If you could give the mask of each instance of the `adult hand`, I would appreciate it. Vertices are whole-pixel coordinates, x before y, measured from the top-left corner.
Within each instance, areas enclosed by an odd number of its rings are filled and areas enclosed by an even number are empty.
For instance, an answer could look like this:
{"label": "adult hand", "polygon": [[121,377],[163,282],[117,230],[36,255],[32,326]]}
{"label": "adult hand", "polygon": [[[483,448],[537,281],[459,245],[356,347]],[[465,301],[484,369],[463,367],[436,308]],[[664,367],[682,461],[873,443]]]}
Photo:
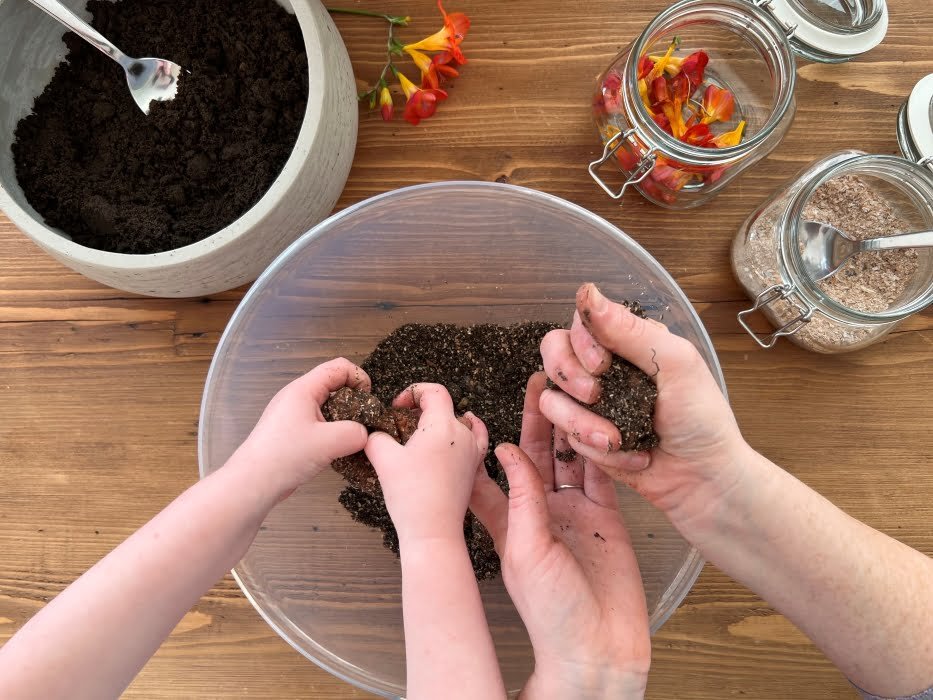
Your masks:
{"label": "adult hand", "polygon": [[[541,397],[540,410],[561,429],[568,433],[571,446],[614,478],[627,484],[668,515],[672,522],[691,539],[711,525],[718,505],[743,479],[743,464],[750,460],[751,450],[742,438],[729,405],[699,353],[691,342],[670,333],[662,323],[637,317],[624,305],[611,302],[592,284],[585,284],[577,291],[577,308],[571,330],[552,331],[541,344],[546,373],[563,391],[546,390]],[[655,379],[658,395],[653,422],[661,444],[650,452],[634,453],[619,451],[620,433],[611,422],[591,412],[569,397],[591,404],[599,397],[599,376],[609,368],[612,354],[621,356]]]}
{"label": "adult hand", "polygon": [[386,433],[374,433],[369,438],[365,450],[379,477],[388,510],[402,542],[410,539],[447,538],[463,538],[463,522],[477,465],[483,461],[488,447],[488,435],[485,424],[470,412],[460,419],[456,418],[450,394],[442,385],[423,383],[414,385],[400,394],[392,405],[421,411],[417,430],[404,447]]}
{"label": "adult hand", "polygon": [[580,455],[567,454],[566,434],[558,430],[552,438],[552,425],[537,407],[546,381],[543,372],[530,378],[526,393],[520,446],[500,445],[495,452],[508,477],[510,495],[506,496],[481,466],[477,471],[470,507],[493,537],[501,559],[504,583],[529,632],[535,655],[535,669],[522,694],[526,698],[642,698],[650,662],[649,628],[643,587],[631,541],[620,516],[613,481],[602,471]]}
{"label": "adult hand", "polygon": [[362,450],[367,440],[367,431],[361,424],[351,421],[326,422],[320,408],[333,392],[345,386],[367,391],[371,388],[369,377],[364,371],[346,359],[338,358],[322,364],[281,389],[268,404],[256,426],[238,451],[241,456],[246,456],[254,469],[259,465],[270,473],[265,476],[275,479],[277,488],[283,497],[330,465],[333,460]]}

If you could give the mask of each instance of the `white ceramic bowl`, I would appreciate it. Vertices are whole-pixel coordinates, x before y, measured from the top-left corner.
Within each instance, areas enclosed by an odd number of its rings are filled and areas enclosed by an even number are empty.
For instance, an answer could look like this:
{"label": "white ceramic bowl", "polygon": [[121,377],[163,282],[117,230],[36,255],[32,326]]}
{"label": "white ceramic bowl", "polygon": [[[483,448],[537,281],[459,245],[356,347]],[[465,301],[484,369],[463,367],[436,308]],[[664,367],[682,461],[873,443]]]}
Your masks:
{"label": "white ceramic bowl", "polygon": [[[350,61],[340,36],[320,0],[276,0],[297,16],[303,34],[309,67],[310,92],[306,112],[296,145],[279,176],[259,202],[233,223],[198,243],[159,254],[131,255],[105,252],[78,245],[57,229],[48,227],[26,200],[15,176],[11,147],[16,123],[31,110],[35,98],[44,89],[67,50],[60,39],[65,29],[26,0],[0,0],[0,207],[27,236],[57,260],[99,282],[129,292],[162,297],[187,297],[215,293],[253,280],[290,243],[329,214],[343,188],[353,159],[358,121],[356,90]],[[86,19],[85,0],[62,0]]]}

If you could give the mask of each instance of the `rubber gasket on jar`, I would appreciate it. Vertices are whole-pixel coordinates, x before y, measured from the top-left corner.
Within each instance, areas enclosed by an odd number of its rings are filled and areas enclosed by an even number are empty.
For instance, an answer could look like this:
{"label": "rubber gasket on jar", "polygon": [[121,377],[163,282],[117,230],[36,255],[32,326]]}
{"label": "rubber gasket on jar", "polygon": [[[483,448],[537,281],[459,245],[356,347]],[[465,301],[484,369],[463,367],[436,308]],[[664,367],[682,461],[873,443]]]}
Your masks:
{"label": "rubber gasket on jar", "polygon": [[799,41],[825,53],[841,56],[855,56],[866,52],[877,46],[885,37],[888,26],[888,11],[886,2],[882,7],[882,11],[877,21],[869,28],[861,32],[844,31],[834,32],[826,29],[813,22],[795,6],[793,0],[772,0],[765,7],[788,28],[794,28],[793,36]]}
{"label": "rubber gasket on jar", "polygon": [[919,81],[912,91],[908,99],[906,112],[909,135],[921,159],[933,158],[933,123],[931,123],[931,103],[933,103],[933,73]]}

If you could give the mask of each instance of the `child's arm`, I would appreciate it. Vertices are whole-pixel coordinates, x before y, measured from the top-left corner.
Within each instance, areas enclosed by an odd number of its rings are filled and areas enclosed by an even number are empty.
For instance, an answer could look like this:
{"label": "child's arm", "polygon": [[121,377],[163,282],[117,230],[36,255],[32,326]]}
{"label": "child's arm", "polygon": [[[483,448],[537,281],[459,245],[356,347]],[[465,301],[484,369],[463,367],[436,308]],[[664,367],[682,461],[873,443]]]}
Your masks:
{"label": "child's arm", "polygon": [[293,490],[328,466],[332,459],[360,450],[367,440],[364,427],[352,422],[325,423],[319,409],[331,392],[345,385],[369,389],[368,376],[345,359],[324,364],[284,388],[271,402],[251,435],[220,470],[193,486],[41,610],[0,650],[0,696],[3,700],[118,697],[189,608],[243,556],[269,510]]}
{"label": "child's arm", "polygon": [[403,581],[403,608],[407,662],[407,698],[414,700],[425,698],[505,698],[505,690],[463,534],[463,521],[477,468],[483,459],[489,442],[484,424],[469,413],[465,418],[471,429],[456,419],[449,393],[440,385],[420,384],[402,393],[395,405],[422,409],[417,432],[404,447],[385,434],[372,434],[365,449],[379,476],[388,509],[399,535]]}

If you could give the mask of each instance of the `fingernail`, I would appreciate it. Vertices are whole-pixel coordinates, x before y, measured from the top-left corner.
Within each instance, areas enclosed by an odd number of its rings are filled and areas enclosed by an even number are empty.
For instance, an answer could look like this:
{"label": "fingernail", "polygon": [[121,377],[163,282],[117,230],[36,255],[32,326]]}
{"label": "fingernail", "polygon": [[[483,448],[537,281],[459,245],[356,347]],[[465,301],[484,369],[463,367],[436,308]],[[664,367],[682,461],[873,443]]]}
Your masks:
{"label": "fingernail", "polygon": [[609,452],[613,451],[613,445],[608,435],[601,432],[594,432],[589,434],[588,438],[586,442],[589,446],[602,451]]}
{"label": "fingernail", "polygon": [[620,465],[621,468],[627,471],[635,472],[644,470],[650,465],[650,455],[644,452],[632,452],[623,454],[624,460]]}
{"label": "fingernail", "polygon": [[607,309],[609,301],[599,290],[595,285],[593,285],[590,292],[591,309],[597,313],[602,313]]}

